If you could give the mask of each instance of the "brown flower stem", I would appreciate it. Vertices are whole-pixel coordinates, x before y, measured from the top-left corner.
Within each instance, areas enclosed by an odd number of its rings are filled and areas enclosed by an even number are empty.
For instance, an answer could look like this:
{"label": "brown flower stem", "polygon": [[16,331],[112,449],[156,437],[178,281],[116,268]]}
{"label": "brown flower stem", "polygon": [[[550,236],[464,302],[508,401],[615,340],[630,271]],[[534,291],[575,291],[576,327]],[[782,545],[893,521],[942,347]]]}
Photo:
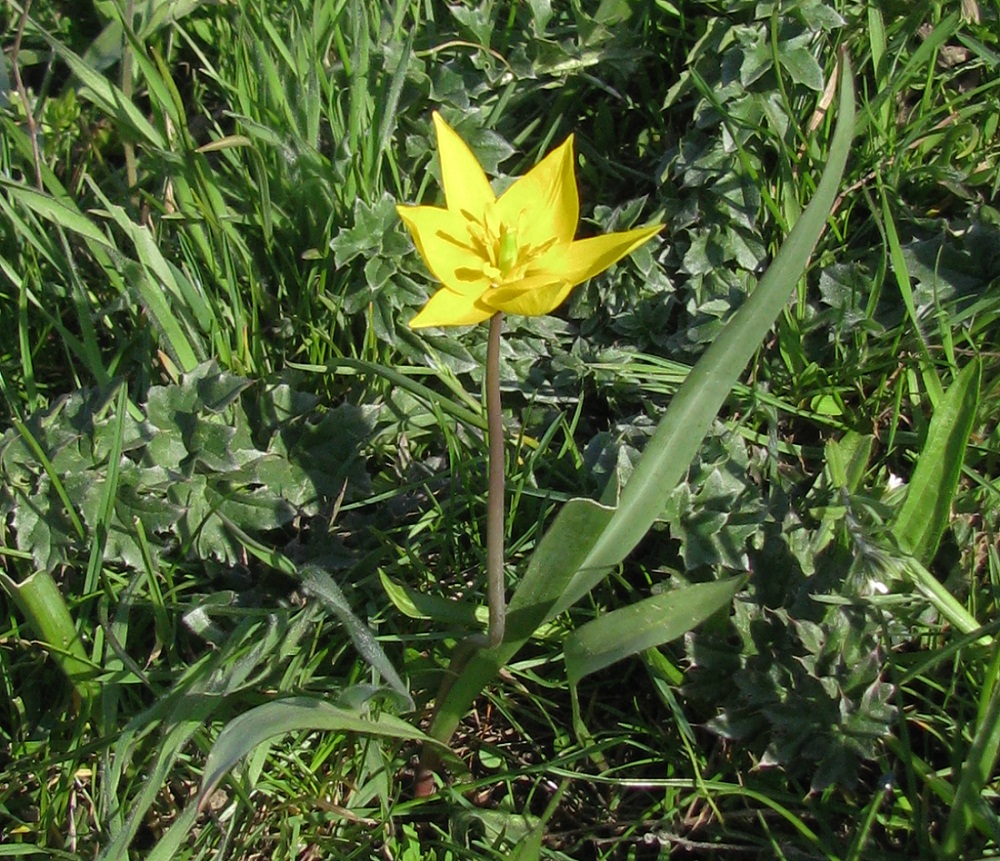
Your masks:
{"label": "brown flower stem", "polygon": [[[504,554],[505,522],[505,481],[504,440],[499,375],[500,340],[502,328],[502,312],[497,312],[490,319],[486,366],[485,395],[487,411],[488,462],[487,527],[487,592],[489,612],[488,632],[485,638],[480,634],[466,638],[456,647],[436,699],[435,708],[444,700],[453,683],[475,653],[483,647],[494,648],[501,644],[504,637],[506,612]],[[418,798],[432,796],[436,788],[434,776],[441,760],[437,749],[425,744],[422,750],[414,781],[414,796]]]}
{"label": "brown flower stem", "polygon": [[[464,639],[456,645],[436,697],[434,708],[435,712],[449,692],[455,679],[460,675],[469,661],[483,646],[485,639],[482,634],[477,634]],[[441,755],[438,749],[430,743],[424,743],[421,750],[419,761],[414,777],[413,792],[415,798],[426,798],[436,793],[435,775],[441,764]]]}
{"label": "brown flower stem", "polygon": [[490,319],[486,367],[485,392],[488,428],[488,485],[487,508],[487,590],[489,614],[487,646],[493,648],[499,646],[504,639],[506,610],[505,599],[504,546],[505,526],[505,480],[504,441],[499,374],[500,341],[502,326],[502,312],[497,312]]}

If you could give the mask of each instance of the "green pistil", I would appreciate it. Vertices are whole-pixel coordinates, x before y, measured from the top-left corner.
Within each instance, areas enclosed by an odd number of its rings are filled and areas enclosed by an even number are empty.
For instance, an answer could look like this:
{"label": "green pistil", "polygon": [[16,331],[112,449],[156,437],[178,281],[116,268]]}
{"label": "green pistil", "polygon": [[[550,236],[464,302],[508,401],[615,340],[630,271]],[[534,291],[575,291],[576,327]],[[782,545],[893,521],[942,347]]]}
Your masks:
{"label": "green pistil", "polygon": [[516,264],[518,260],[518,250],[516,236],[516,228],[511,228],[506,225],[501,225],[500,230],[500,237],[498,259],[497,263],[502,277],[505,278]]}

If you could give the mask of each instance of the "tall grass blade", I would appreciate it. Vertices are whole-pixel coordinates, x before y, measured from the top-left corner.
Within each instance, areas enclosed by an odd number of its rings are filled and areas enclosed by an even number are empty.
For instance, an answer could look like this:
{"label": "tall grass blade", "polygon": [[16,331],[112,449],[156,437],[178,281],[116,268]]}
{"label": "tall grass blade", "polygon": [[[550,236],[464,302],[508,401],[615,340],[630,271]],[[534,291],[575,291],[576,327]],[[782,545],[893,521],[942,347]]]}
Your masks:
{"label": "tall grass blade", "polygon": [[993,677],[987,681],[991,689],[980,719],[967,757],[960,771],[954,797],[941,846],[941,856],[948,861],[959,858],[966,847],[966,839],[977,815],[981,812],[996,823],[996,815],[984,805],[981,794],[994,770],[1000,750],[1000,687],[997,683],[998,662],[994,659],[990,668]]}
{"label": "tall grass blade", "polygon": [[882,205],[882,227],[892,263],[892,270],[905,308],[913,330],[917,337],[923,361],[920,366],[922,378],[932,405],[936,408],[943,395],[943,389],[934,367],[934,363],[927,345],[926,339],[921,329],[919,316],[915,305],[912,281],[900,241],[885,186],[879,182]]}
{"label": "tall grass blade", "polygon": [[47,34],[43,34],[51,47],[69,67],[82,84],[80,95],[90,101],[107,114],[116,127],[123,127],[128,129],[147,145],[162,152],[167,150],[167,144],[160,132],[148,121],[140,109],[117,87],[62,43]]}
{"label": "tall grass blade", "polygon": [[[191,667],[170,692],[133,718],[118,737],[111,765],[103,777],[111,794],[117,789],[116,803],[124,806],[108,811],[110,822],[118,822],[97,861],[128,861],[130,847],[148,812],[162,792],[172,768],[191,739],[217,710],[224,707],[227,697],[256,684],[267,674],[281,653],[293,650],[309,626],[309,616],[303,615],[291,622],[273,617],[265,627],[252,617],[240,624],[221,645],[219,649]],[[157,730],[154,760],[143,770],[143,778],[137,790],[127,798],[123,790],[129,781],[129,767],[142,740]]]}
{"label": "tall grass blade", "polygon": [[359,653],[400,696],[410,710],[415,707],[409,691],[373,634],[370,628],[355,615],[341,589],[327,573],[315,567],[310,566],[303,569],[302,589],[318,599],[343,625]]}
{"label": "tall grass blade", "polygon": [[89,241],[113,250],[115,245],[108,237],[91,219],[81,212],[69,198],[59,199],[39,191],[27,185],[0,178],[0,186],[8,190],[12,198],[44,219],[57,226],[76,234]]}
{"label": "tall grass blade", "polygon": [[110,441],[111,445],[108,455],[108,467],[96,520],[91,531],[91,549],[84,584],[84,595],[92,594],[97,588],[101,568],[104,563],[104,556],[110,525],[112,521],[117,496],[128,400],[128,386],[124,383],[119,387],[115,407],[115,420]]}

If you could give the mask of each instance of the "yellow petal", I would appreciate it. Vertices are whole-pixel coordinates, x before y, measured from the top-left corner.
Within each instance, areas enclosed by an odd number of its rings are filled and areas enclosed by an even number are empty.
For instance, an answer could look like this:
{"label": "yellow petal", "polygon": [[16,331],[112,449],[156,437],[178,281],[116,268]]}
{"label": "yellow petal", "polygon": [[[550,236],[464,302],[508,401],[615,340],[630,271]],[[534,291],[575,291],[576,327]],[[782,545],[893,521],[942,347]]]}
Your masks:
{"label": "yellow petal", "polygon": [[506,313],[530,316],[549,314],[563,303],[576,285],[601,272],[637,248],[661,230],[664,225],[654,225],[629,231],[603,235],[565,245],[560,245],[533,263],[532,274],[515,282],[485,292],[481,299],[482,303]]}
{"label": "yellow petal", "polygon": [[573,135],[511,186],[499,199],[497,205],[503,222],[518,229],[518,245],[523,246],[543,246],[552,242],[569,243],[575,235],[579,219],[579,201],[574,170]]}
{"label": "yellow petal", "polygon": [[456,213],[464,211],[481,220],[486,205],[496,200],[488,180],[476,157],[457,133],[435,111],[433,118],[436,132],[443,187],[448,209]]}
{"label": "yellow petal", "polygon": [[450,210],[425,206],[396,206],[397,213],[409,230],[422,257],[434,276],[453,291],[475,298],[490,286],[490,280],[483,271],[484,259],[475,249],[464,218]]}
{"label": "yellow petal", "polygon": [[524,282],[505,286],[489,291],[482,297],[482,301],[492,308],[506,313],[533,316],[549,314],[565,301],[575,285],[564,280],[553,280],[549,275],[537,285],[530,285],[524,290]]}
{"label": "yellow petal", "polygon": [[437,291],[428,301],[423,308],[408,324],[412,328],[453,326],[474,324],[489,318],[495,311],[472,298],[444,288]]}
{"label": "yellow petal", "polygon": [[578,284],[600,273],[632,252],[658,233],[664,225],[658,224],[632,230],[601,235],[573,242],[568,246],[556,248],[542,260],[538,260],[538,265],[547,267],[559,272],[572,285]]}

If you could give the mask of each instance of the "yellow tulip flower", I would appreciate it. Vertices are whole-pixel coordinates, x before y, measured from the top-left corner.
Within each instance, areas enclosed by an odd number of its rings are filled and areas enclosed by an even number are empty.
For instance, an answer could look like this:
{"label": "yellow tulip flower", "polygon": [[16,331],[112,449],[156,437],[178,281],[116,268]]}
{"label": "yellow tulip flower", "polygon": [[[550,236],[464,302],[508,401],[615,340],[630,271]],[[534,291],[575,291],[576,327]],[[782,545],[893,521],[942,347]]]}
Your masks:
{"label": "yellow tulip flower", "polygon": [[410,323],[411,328],[476,324],[500,312],[525,315],[544,315],[559,307],[575,286],[598,274],[639,247],[663,228],[661,224],[579,240],[574,239],[579,220],[579,199],[575,180],[572,135],[497,199],[480,164],[460,136],[435,111],[434,116],[446,206],[397,206],[398,214],[408,228],[430,272],[444,284]]}

